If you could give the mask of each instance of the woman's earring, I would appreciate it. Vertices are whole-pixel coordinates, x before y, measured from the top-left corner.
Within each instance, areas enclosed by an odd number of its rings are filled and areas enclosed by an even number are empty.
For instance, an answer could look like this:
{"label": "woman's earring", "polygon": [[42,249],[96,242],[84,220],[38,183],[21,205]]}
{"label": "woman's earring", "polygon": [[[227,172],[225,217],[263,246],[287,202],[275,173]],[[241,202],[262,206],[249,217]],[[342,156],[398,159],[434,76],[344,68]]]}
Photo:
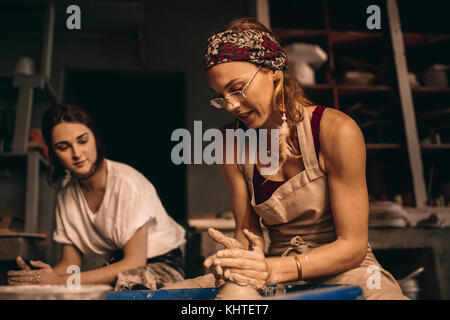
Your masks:
{"label": "woman's earring", "polygon": [[288,135],[289,133],[289,127],[287,123],[286,110],[284,106],[284,104],[280,110],[282,119],[281,131],[281,135]]}

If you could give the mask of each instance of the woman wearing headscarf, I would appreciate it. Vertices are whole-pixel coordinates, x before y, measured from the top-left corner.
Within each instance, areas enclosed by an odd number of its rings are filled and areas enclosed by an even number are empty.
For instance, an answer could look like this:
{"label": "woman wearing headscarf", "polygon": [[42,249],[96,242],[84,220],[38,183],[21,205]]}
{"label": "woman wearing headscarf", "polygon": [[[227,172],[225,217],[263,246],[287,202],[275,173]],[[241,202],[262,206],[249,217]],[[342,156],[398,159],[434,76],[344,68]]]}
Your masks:
{"label": "woman wearing headscarf", "polygon": [[[237,128],[275,131],[279,132],[279,167],[274,173],[267,175],[261,173],[265,166],[260,161],[219,165],[227,186],[236,225],[234,240],[215,230],[210,230],[210,237],[227,247],[206,259],[205,266],[211,269],[218,283],[229,281],[261,289],[268,285],[300,281],[317,284],[343,284],[360,285],[367,299],[407,299],[391,274],[382,268],[376,259],[368,242],[368,224],[369,204],[365,173],[366,159],[364,136],[354,120],[334,108],[315,104],[306,98],[297,80],[287,73],[288,61],[275,35],[258,21],[244,18],[232,22],[224,31],[213,35],[208,39],[204,57],[204,63],[209,84],[217,96],[210,104],[217,108],[224,108],[236,118],[236,124],[229,125],[225,129]],[[264,255],[264,243],[261,223],[267,228],[269,238],[268,255]],[[200,279],[204,285],[213,278],[210,274]],[[266,142],[270,151],[271,139]]]}

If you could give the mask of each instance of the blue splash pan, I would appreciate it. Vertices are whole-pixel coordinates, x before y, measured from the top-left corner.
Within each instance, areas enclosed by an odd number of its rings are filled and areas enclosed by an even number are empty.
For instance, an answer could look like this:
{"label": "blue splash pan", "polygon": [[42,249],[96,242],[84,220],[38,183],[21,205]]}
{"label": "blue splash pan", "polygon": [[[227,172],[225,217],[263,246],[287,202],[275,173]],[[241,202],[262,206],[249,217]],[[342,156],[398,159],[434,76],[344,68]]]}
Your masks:
{"label": "blue splash pan", "polygon": [[[308,285],[287,285],[285,288],[287,294],[275,296],[275,286],[269,286],[267,292],[260,292],[262,298],[280,300],[359,300],[364,299],[363,291],[359,286],[349,285],[324,285],[320,286]],[[198,288],[194,289],[183,289],[161,290],[112,291],[106,293],[106,300],[213,300],[217,294],[219,290],[218,288]]]}

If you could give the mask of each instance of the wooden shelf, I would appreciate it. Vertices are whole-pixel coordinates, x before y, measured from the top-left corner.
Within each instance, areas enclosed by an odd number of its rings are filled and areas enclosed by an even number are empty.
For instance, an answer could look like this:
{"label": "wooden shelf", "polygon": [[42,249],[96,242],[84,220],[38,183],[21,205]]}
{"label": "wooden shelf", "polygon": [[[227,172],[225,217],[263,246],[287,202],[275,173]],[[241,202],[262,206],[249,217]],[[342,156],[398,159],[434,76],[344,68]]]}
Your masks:
{"label": "wooden shelf", "polygon": [[365,92],[387,92],[392,91],[393,88],[391,86],[383,85],[370,85],[348,84],[301,84],[302,88],[306,90],[330,90],[336,88],[343,93],[357,93],[362,91]]}
{"label": "wooden shelf", "polygon": [[330,32],[327,30],[317,30],[291,29],[273,28],[273,32],[283,41],[293,40],[303,38],[321,38],[328,37],[328,36]]}
{"label": "wooden shelf", "polygon": [[450,94],[450,87],[432,87],[422,86],[418,86],[416,87],[412,87],[412,92],[414,97],[422,97],[431,95],[442,94]]}
{"label": "wooden shelf", "polygon": [[[403,147],[400,144],[396,143],[366,143],[366,149],[369,150],[399,150]],[[429,144],[421,143],[420,146],[423,152],[424,151],[435,151],[450,150],[450,143],[440,144]]]}
{"label": "wooden shelf", "polygon": [[333,85],[331,84],[322,84],[318,83],[320,84],[302,84],[302,88],[306,89],[317,90],[329,90],[333,88]]}
{"label": "wooden shelf", "polygon": [[413,47],[426,45],[435,44],[443,41],[447,41],[450,40],[450,34],[436,34],[416,33],[404,33],[403,36],[404,42],[406,47]]}
{"label": "wooden shelf", "polygon": [[0,239],[3,238],[19,237],[26,238],[46,239],[47,237],[47,235],[42,233],[29,233],[17,231],[16,230],[0,229]]}
{"label": "wooden shelf", "polygon": [[446,150],[450,150],[450,143],[438,144],[422,144],[424,143],[420,144],[422,150],[425,151],[437,151]]}
{"label": "wooden shelf", "polygon": [[322,93],[326,93],[328,90],[330,93],[333,88],[333,85],[329,84],[301,84],[302,89],[307,93],[317,93],[321,94]]}
{"label": "wooden shelf", "polygon": [[383,39],[386,35],[381,32],[365,32],[346,30],[339,31],[335,30],[330,31],[328,30],[314,30],[290,29],[274,28],[273,30],[278,37],[282,40],[287,41],[299,39],[318,38],[329,38],[331,44],[337,45],[342,44],[370,40]]}
{"label": "wooden shelf", "polygon": [[442,116],[450,115],[450,108],[444,108],[446,109],[441,109],[433,110],[425,112],[418,117],[421,120],[435,119],[437,118],[442,119]]}
{"label": "wooden shelf", "polygon": [[[348,30],[330,30],[322,29],[314,30],[294,29],[274,28],[273,30],[278,37],[282,40],[292,40],[304,38],[329,37],[331,43],[336,45],[354,42],[369,40],[383,39],[387,34],[378,31],[372,32],[367,32]],[[428,45],[450,40],[450,34],[413,33],[403,33],[404,42],[406,47],[412,47]]]}
{"label": "wooden shelf", "polygon": [[364,41],[369,40],[383,39],[386,35],[381,32],[370,32],[348,31],[330,31],[330,42],[335,45],[338,45],[348,43]]}
{"label": "wooden shelf", "polygon": [[393,91],[391,86],[381,85],[364,85],[344,84],[338,84],[336,86],[340,94],[348,95],[362,93],[370,93],[389,92]]}
{"label": "wooden shelf", "polygon": [[401,148],[400,144],[396,143],[366,143],[366,149],[369,150],[398,150]]}

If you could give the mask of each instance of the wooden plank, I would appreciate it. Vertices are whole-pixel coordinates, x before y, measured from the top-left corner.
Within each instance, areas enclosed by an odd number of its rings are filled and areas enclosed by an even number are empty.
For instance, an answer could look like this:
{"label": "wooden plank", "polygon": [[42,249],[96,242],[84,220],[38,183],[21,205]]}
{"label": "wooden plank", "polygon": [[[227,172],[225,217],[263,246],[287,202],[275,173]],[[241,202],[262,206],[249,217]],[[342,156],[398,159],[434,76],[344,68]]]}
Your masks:
{"label": "wooden plank", "polygon": [[[329,36],[333,44],[342,44],[354,42],[359,42],[367,40],[372,40],[383,39],[385,35],[381,32],[365,32],[349,30],[328,30],[322,29],[314,30],[275,28],[273,30],[280,38],[284,40],[298,38],[309,38]],[[432,44],[450,40],[450,35],[442,34],[430,34],[408,33],[404,33],[404,42],[406,47],[413,47]]]}
{"label": "wooden plank", "polygon": [[394,54],[399,91],[405,129],[407,145],[412,176],[414,192],[416,202],[416,206],[420,208],[425,206],[427,201],[426,191],[421,154],[412,95],[409,79],[403,39],[399,14],[396,0],[387,0],[387,7],[391,38]]}
{"label": "wooden plank", "polygon": [[335,70],[335,61],[333,44],[330,36],[331,28],[328,0],[323,0],[324,20],[327,31],[327,41],[328,63],[328,67],[326,71],[326,76],[327,82],[331,84],[332,88],[333,106],[338,110],[340,110],[339,95],[338,91],[336,87]]}
{"label": "wooden plank", "polygon": [[333,86],[330,84],[301,84],[302,88],[306,90],[319,90],[324,91],[331,90]]}
{"label": "wooden plank", "polygon": [[331,31],[330,34],[330,39],[331,41],[334,45],[355,42],[360,42],[366,40],[378,39],[382,39],[384,36],[384,34],[380,32],[369,32],[349,31]]}
{"label": "wooden plank", "polygon": [[443,94],[447,95],[450,94],[450,88],[448,87],[438,87],[422,86],[412,87],[413,95],[416,97],[422,97],[430,95]]}
{"label": "wooden plank", "polygon": [[321,37],[325,38],[329,33],[329,31],[325,30],[312,30],[296,29],[292,29],[274,28],[273,31],[280,39],[284,40],[288,40],[300,38],[321,38]]}
{"label": "wooden plank", "polygon": [[54,25],[55,17],[55,13],[54,4],[52,0],[47,3],[44,25],[43,44],[41,64],[41,73],[46,79],[50,79],[51,73],[52,54],[53,48]]}
{"label": "wooden plank", "polygon": [[12,152],[17,153],[26,153],[29,139],[29,132],[31,121],[34,92],[34,88],[38,88],[45,89],[45,80],[42,76],[15,75],[13,81],[13,87],[19,87],[19,94],[17,103],[17,107],[12,146]]}
{"label": "wooden plank", "polygon": [[389,92],[393,89],[392,88],[391,86],[381,85],[370,85],[350,84],[338,84],[337,87],[339,93],[345,94],[349,94],[365,92],[365,93],[370,92]]}
{"label": "wooden plank", "polygon": [[256,19],[269,29],[271,29],[270,13],[269,4],[269,0],[254,0],[255,12]]}
{"label": "wooden plank", "polygon": [[45,87],[44,89],[50,97],[52,101],[53,102],[60,103],[62,99],[58,96],[55,89],[49,79],[50,78],[46,78],[45,81]]}
{"label": "wooden plank", "polygon": [[418,46],[434,44],[439,42],[444,41],[450,40],[450,35],[448,34],[434,34],[412,33],[404,33],[404,41],[406,46],[409,47],[414,47]]}
{"label": "wooden plank", "polygon": [[15,237],[15,238],[19,237],[26,238],[30,238],[45,239],[47,238],[47,234],[37,233],[32,233],[20,232],[2,229],[0,229],[0,239],[3,238],[8,238]]}
{"label": "wooden plank", "polygon": [[433,151],[446,150],[450,150],[450,143],[440,144],[428,144],[422,143],[421,146],[422,150],[427,151]]}
{"label": "wooden plank", "polygon": [[35,151],[30,151],[28,155],[27,168],[26,198],[25,209],[25,232],[30,233],[37,233],[38,227],[38,215],[39,193],[39,171],[40,157],[39,152]]}
{"label": "wooden plank", "polygon": [[439,117],[449,114],[450,114],[450,108],[446,108],[444,109],[436,110],[425,113],[419,118],[421,119],[425,119]]}
{"label": "wooden plank", "polygon": [[[377,150],[396,149],[400,149],[400,144],[394,143],[366,143],[366,149],[371,150]],[[421,143],[420,146],[423,151],[435,151],[446,150],[450,150],[450,143],[442,144],[431,144]]]}
{"label": "wooden plank", "polygon": [[366,145],[366,149],[371,150],[385,150],[390,149],[395,150],[400,149],[400,144],[394,143],[367,143]]}
{"label": "wooden plank", "polygon": [[19,94],[18,98],[16,116],[15,120],[14,133],[12,145],[12,151],[18,153],[23,153],[27,150],[29,130],[30,126],[32,113],[33,95],[33,91],[34,89],[32,84],[23,84],[19,89]]}

